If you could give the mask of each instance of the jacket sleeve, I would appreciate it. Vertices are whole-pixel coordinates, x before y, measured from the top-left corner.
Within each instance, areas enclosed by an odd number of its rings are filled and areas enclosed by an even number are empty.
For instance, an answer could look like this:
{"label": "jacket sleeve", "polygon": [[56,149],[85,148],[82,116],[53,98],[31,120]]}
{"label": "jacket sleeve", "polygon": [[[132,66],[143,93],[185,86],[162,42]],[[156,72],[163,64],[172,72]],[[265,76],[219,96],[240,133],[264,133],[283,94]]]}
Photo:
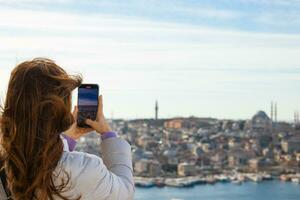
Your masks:
{"label": "jacket sleeve", "polygon": [[133,199],[134,191],[134,186],[131,153],[131,147],[127,142],[119,138],[110,138],[103,141],[101,145],[103,160],[95,155],[79,152],[69,152],[68,155],[67,161],[70,168],[70,175],[73,193],[81,195],[82,199],[101,200],[99,199],[116,200],[129,200]]}

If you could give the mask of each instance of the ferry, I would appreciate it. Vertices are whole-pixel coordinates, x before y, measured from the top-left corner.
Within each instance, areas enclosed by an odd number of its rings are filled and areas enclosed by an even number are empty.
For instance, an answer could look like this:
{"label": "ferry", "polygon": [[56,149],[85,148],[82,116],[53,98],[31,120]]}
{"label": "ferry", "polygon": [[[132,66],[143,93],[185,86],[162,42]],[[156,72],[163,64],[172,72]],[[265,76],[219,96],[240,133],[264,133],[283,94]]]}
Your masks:
{"label": "ferry", "polygon": [[257,174],[248,174],[247,177],[248,179],[254,182],[261,182],[263,179],[261,175]]}
{"label": "ferry", "polygon": [[290,177],[288,175],[284,175],[284,174],[280,176],[280,180],[284,182],[286,182],[290,180]]}
{"label": "ferry", "polygon": [[155,185],[155,184],[152,178],[135,177],[134,177],[135,186],[138,187],[142,187],[147,188],[154,187]]}
{"label": "ferry", "polygon": [[216,183],[216,179],[212,176],[210,176],[206,178],[206,182],[209,184],[215,184]]}
{"label": "ferry", "polygon": [[298,184],[300,183],[300,178],[298,177],[293,177],[292,179],[291,177],[291,182]]}
{"label": "ferry", "polygon": [[232,183],[234,184],[241,185],[242,183],[242,181],[238,180],[233,180]]}
{"label": "ferry", "polygon": [[160,187],[164,187],[166,185],[165,182],[164,178],[157,178],[154,180],[155,186]]}
{"label": "ferry", "polygon": [[229,177],[222,174],[220,175],[215,175],[214,177],[217,181],[222,183],[226,183],[230,181]]}

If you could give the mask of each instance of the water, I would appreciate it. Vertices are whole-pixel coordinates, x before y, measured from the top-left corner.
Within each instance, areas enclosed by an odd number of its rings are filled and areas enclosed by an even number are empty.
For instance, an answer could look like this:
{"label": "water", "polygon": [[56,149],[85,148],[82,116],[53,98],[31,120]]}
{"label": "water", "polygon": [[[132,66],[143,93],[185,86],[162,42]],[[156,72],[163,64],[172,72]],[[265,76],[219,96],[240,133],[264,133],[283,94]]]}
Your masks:
{"label": "water", "polygon": [[168,187],[160,188],[153,187],[153,188],[136,188],[135,200],[199,200],[264,200],[300,200],[300,185],[292,183],[284,183],[277,181],[266,181],[268,182],[256,183],[249,182],[238,185],[230,183],[220,183],[213,185],[198,185],[192,188],[172,188]]}

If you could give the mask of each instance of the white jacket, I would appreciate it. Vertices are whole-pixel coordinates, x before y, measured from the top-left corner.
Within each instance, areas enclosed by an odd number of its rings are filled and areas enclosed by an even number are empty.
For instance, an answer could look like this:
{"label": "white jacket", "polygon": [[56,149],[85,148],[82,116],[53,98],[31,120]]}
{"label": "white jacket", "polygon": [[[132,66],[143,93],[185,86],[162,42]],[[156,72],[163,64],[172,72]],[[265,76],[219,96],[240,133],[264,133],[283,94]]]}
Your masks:
{"label": "white jacket", "polygon": [[70,184],[71,188],[62,195],[76,197],[81,194],[81,200],[100,200],[104,199],[113,200],[128,200],[133,199],[134,189],[133,173],[131,155],[131,147],[127,142],[119,138],[108,138],[101,142],[101,147],[103,158],[90,154],[82,152],[69,152],[66,144],[66,140],[64,140],[64,151],[61,159],[54,174],[58,176],[55,183],[60,184],[59,178],[66,178],[62,170],[65,170],[70,176]]}
{"label": "white jacket", "polygon": [[55,185],[59,185],[64,178],[66,181],[66,172],[69,174],[70,180],[68,187],[62,194],[67,197],[77,197],[81,194],[81,200],[100,200],[104,199],[111,200],[129,200],[133,199],[134,191],[134,186],[130,145],[125,141],[119,138],[108,138],[101,143],[101,147],[103,158],[87,153],[74,151],[72,152],[68,151],[68,145],[66,144],[66,140],[63,139],[64,145],[64,152],[53,175]]}

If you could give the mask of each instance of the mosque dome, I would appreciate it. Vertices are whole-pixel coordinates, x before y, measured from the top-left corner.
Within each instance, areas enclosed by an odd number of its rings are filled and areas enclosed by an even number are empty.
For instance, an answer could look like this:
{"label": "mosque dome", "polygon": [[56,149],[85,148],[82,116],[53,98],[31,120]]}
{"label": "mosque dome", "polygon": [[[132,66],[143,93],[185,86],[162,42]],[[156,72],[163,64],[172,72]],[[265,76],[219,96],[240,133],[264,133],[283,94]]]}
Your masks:
{"label": "mosque dome", "polygon": [[270,120],[270,119],[267,114],[263,111],[258,111],[252,118],[253,122],[254,121],[257,119],[266,120]]}

